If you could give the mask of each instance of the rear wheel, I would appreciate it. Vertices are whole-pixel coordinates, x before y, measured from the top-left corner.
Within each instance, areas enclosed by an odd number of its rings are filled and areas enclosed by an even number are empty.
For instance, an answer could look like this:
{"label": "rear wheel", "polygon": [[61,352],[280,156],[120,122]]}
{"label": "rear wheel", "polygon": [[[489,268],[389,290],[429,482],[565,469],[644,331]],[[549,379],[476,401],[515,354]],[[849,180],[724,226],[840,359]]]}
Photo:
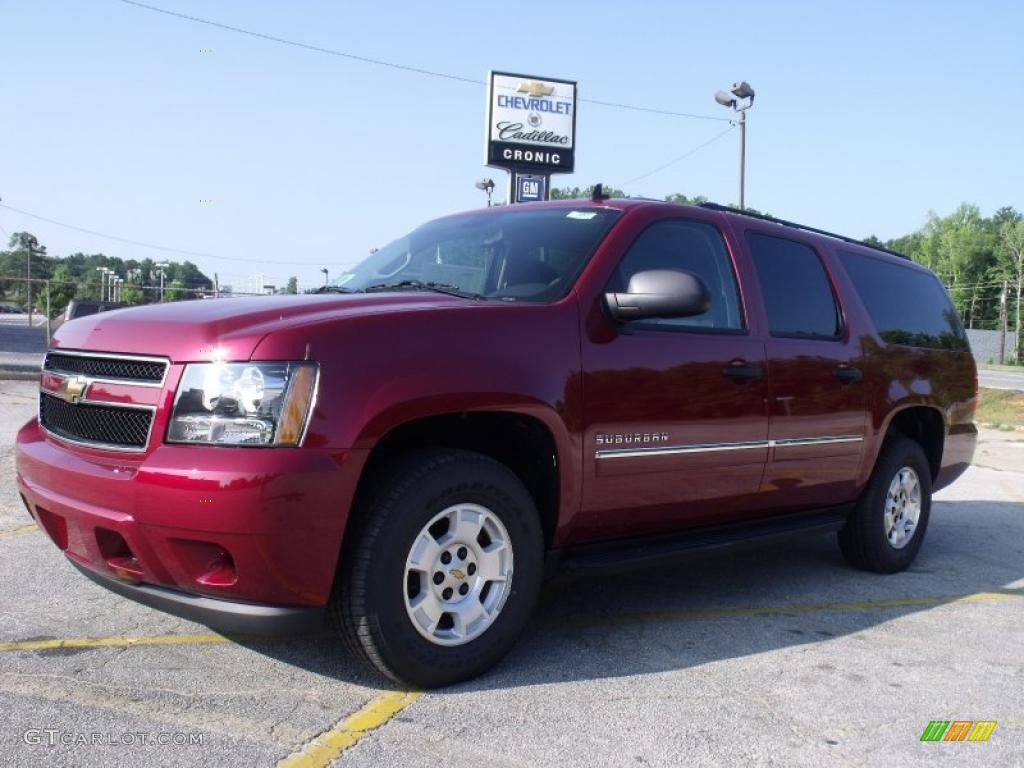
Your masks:
{"label": "rear wheel", "polygon": [[543,541],[535,504],[520,480],[505,466],[485,456],[467,451],[433,450],[405,458],[380,477],[358,511],[351,544],[345,551],[338,584],[328,613],[351,649],[372,667],[401,684],[429,687],[449,684],[480,675],[508,652],[525,624],[535,602],[541,579]]}
{"label": "rear wheel", "polygon": [[930,514],[931,500],[931,473],[925,454],[919,444],[907,438],[897,437],[887,440],[878,458],[873,474],[846,525],[838,534],[840,549],[849,563],[861,569],[884,573],[893,573],[904,569],[912,563],[923,542]]}

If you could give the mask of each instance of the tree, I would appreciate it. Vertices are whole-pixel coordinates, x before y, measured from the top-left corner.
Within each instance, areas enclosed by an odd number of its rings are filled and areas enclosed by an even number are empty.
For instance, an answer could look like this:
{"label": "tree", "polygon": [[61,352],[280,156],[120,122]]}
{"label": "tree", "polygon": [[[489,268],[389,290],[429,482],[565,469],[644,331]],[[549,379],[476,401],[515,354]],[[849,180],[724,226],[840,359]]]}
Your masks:
{"label": "tree", "polygon": [[[49,313],[51,318],[56,318],[64,311],[70,301],[75,298],[78,287],[67,264],[61,263],[55,269],[49,283]],[[45,284],[36,290],[35,305],[44,309],[47,305],[47,289]]]}
{"label": "tree", "polygon": [[907,253],[913,259],[932,269],[947,286],[953,301],[968,327],[973,328],[992,324],[998,309],[998,290],[994,288],[993,269],[996,265],[995,251],[996,239],[987,220],[982,217],[977,206],[963,203],[950,215],[943,217],[931,212],[919,239]]}
{"label": "tree", "polygon": [[[554,188],[551,191],[551,200],[591,199],[593,192],[594,186],[592,185],[585,188],[576,187]],[[603,193],[613,198],[627,198],[630,196],[622,190],[607,186],[603,186]]]}
{"label": "tree", "polygon": [[185,290],[185,286],[182,280],[178,279],[174,279],[169,283],[165,283],[165,292],[164,301],[177,301],[193,297]]}
{"label": "tree", "polygon": [[699,195],[692,198],[680,193],[675,193],[665,197],[666,202],[684,205],[699,205],[708,201],[707,196]]}
{"label": "tree", "polygon": [[[14,286],[7,285],[7,289],[14,287],[16,296],[26,304],[30,303],[29,295],[33,292],[33,287],[27,280],[30,275],[32,280],[50,278],[53,268],[52,260],[45,255],[46,249],[31,232],[19,231],[10,236],[8,245],[11,249],[6,260],[4,272],[13,278]],[[29,272],[29,254],[31,248],[31,276]]]}
{"label": "tree", "polygon": [[130,305],[139,305],[145,303],[145,298],[144,293],[138,285],[134,283],[126,283],[121,290],[121,301]]}
{"label": "tree", "polygon": [[298,294],[298,284],[296,276],[292,276],[288,278],[285,293],[290,294]]}

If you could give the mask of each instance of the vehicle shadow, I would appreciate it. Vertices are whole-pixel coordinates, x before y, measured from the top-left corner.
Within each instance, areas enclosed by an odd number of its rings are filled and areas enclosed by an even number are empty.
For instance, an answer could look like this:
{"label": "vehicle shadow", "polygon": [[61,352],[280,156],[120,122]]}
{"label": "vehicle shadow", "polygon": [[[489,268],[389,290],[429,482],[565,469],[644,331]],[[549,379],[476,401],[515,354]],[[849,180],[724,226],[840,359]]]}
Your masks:
{"label": "vehicle shadow", "polygon": [[[832,535],[804,538],[762,549],[710,556],[674,565],[624,573],[570,574],[556,577],[543,588],[536,615],[511,653],[494,670],[475,680],[441,691],[460,692],[655,673],[688,668],[805,644],[825,642],[922,611],[928,611],[966,595],[1010,591],[1024,598],[1024,590],[1008,586],[1024,577],[1024,504],[990,501],[935,502],[925,544],[913,567],[897,575],[861,573],[845,564]],[[252,650],[319,675],[372,686],[394,687],[382,678],[366,672],[334,637],[277,639],[231,638]]]}

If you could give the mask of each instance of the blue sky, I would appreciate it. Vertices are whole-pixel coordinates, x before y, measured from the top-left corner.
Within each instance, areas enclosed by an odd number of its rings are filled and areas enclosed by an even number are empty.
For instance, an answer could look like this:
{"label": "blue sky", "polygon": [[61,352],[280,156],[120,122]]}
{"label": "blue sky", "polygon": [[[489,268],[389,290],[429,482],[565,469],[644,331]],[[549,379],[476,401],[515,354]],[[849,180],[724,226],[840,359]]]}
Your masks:
{"label": "blue sky", "polygon": [[[502,183],[504,171],[482,167],[484,86],[426,77],[287,46],[154,13],[114,0],[0,0],[0,90],[5,108],[0,127],[0,195],[4,204],[94,231],[221,256],[276,264],[194,257],[201,269],[235,285],[261,271],[270,283],[296,273],[303,284],[316,284],[323,265],[332,273],[429,218],[483,204],[472,182],[487,175]],[[746,78],[758,92],[749,116],[747,203],[777,215],[855,236],[903,234],[921,225],[929,209],[947,213],[962,201],[976,202],[986,214],[1005,204],[1024,209],[1024,44],[1024,4],[1014,0],[966,2],[576,2],[487,4],[476,2],[263,2],[255,0],[146,0],[153,5],[302,42],[482,80],[489,68],[579,80],[579,96],[717,116],[729,115],[713,101],[714,90]],[[557,185],[620,184],[668,162],[720,132],[725,124],[579,104],[576,174],[554,178]],[[729,203],[736,201],[738,136],[735,130],[692,156],[626,188],[632,194],[656,196],[679,192]],[[160,252],[75,232],[0,208],[0,227],[9,232],[28,228],[56,254],[101,251],[126,258],[162,257]]]}

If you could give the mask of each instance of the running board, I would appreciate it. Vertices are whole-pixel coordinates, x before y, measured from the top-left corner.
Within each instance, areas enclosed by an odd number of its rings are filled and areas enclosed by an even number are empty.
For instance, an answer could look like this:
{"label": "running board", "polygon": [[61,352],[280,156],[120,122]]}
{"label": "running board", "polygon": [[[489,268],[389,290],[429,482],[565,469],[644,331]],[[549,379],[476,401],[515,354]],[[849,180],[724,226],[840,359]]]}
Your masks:
{"label": "running board", "polygon": [[832,532],[842,529],[853,504],[721,526],[704,527],[666,534],[567,547],[556,554],[557,568],[564,571],[575,571],[642,568],[661,565],[720,551],[753,547],[798,536]]}

